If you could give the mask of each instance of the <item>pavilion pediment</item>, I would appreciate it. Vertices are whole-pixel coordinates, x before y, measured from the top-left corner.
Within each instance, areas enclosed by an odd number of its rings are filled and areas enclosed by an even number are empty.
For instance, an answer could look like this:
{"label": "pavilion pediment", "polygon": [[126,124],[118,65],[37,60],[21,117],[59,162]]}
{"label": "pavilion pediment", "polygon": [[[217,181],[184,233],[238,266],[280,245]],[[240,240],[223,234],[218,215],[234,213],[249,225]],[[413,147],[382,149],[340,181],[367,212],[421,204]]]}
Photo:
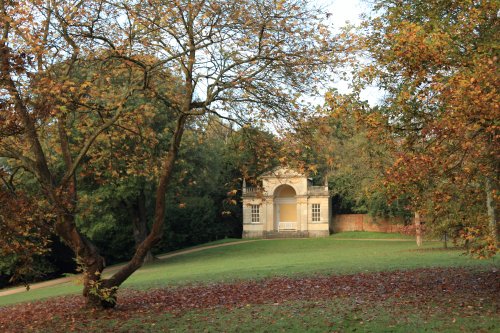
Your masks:
{"label": "pavilion pediment", "polygon": [[287,178],[306,177],[304,174],[297,171],[293,169],[286,167],[278,167],[274,169],[265,173],[258,177],[261,179],[270,178]]}

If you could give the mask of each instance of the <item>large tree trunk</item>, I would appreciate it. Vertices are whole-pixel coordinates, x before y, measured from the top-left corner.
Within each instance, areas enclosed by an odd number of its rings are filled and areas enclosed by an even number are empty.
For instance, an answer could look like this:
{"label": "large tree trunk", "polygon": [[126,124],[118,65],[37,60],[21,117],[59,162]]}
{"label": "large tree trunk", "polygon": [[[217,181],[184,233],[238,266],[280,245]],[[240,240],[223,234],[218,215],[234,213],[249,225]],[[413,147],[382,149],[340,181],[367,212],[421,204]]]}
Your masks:
{"label": "large tree trunk", "polygon": [[[145,240],[148,235],[147,219],[146,208],[146,200],[144,191],[141,189],[138,195],[136,205],[137,209],[137,213],[133,220],[133,229],[135,244],[137,249],[141,243]],[[155,259],[150,249],[146,255],[144,259],[144,263],[148,263],[153,262]]]}
{"label": "large tree trunk", "polygon": [[83,272],[83,295],[87,300],[87,304],[92,307],[110,307],[114,301],[114,296],[108,297],[103,294],[101,274],[105,266],[105,260],[99,253],[98,248],[89,241],[85,236],[79,233],[76,227],[73,214],[62,213],[58,217],[56,227],[56,232],[74,252],[76,256],[78,264],[81,268]]}

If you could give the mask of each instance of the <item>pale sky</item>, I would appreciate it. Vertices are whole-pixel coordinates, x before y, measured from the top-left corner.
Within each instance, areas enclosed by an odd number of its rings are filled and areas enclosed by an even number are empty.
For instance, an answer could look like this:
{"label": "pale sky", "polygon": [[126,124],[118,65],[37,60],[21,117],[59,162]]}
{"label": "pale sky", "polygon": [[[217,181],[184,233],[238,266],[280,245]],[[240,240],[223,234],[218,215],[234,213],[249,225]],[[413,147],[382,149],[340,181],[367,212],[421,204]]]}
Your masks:
{"label": "pale sky", "polygon": [[[348,23],[355,25],[361,23],[360,14],[367,13],[371,10],[367,0],[316,0],[314,1],[320,7],[326,9],[324,10],[332,15],[329,18],[329,23],[331,23],[336,31]],[[382,92],[376,87],[369,87],[363,91],[361,95],[362,99],[367,100],[371,106],[376,105],[382,96]],[[337,89],[342,93],[349,93],[348,82],[342,81],[336,81],[331,85]]]}
{"label": "pale sky", "polygon": [[350,23],[355,24],[360,22],[359,16],[368,10],[368,5],[362,1],[358,0],[316,0],[315,2],[331,14],[330,20],[335,26],[340,27],[346,23],[347,20]]}

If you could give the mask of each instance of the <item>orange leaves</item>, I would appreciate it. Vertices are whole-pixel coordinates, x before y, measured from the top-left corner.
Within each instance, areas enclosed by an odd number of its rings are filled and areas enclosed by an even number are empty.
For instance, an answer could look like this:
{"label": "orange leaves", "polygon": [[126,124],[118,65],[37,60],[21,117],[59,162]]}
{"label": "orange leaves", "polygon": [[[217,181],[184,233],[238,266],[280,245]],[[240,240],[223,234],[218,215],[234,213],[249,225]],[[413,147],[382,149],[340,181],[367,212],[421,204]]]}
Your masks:
{"label": "orange leaves", "polygon": [[286,1],[284,0],[277,0],[276,2],[275,0],[276,8],[279,11],[283,10],[284,5]]}
{"label": "orange leaves", "polygon": [[391,139],[398,154],[391,168],[387,171],[385,184],[394,192],[410,196],[415,207],[426,209],[428,217],[432,216],[435,225],[446,225],[447,221],[467,221],[481,225],[481,220],[486,213],[484,183],[489,178],[498,182],[497,153],[500,148],[500,141],[494,137],[498,127],[499,94],[496,87],[500,85],[495,55],[497,6],[489,2],[472,3],[468,1],[456,1],[449,5],[454,8],[446,8],[436,4],[418,0],[409,2],[377,1],[377,6],[387,11],[372,22],[365,22],[368,28],[365,42],[374,60],[365,70],[367,78],[382,83],[387,92],[385,103],[378,113],[388,119],[384,126],[379,126],[368,117],[363,118],[375,133],[386,132],[385,136]]}
{"label": "orange leaves", "polygon": [[328,167],[333,168],[335,160],[336,159],[332,156],[330,156],[328,157],[326,162]]}
{"label": "orange leaves", "polygon": [[50,227],[46,220],[51,219],[50,214],[44,214],[41,208],[44,204],[35,201],[19,191],[15,195],[0,185],[0,255],[4,258],[12,256],[18,260],[18,264],[17,268],[24,269],[24,265],[30,265],[34,256],[42,254],[47,251],[47,246],[50,242],[49,237]]}
{"label": "orange leaves", "polygon": [[[234,189],[228,192],[227,193],[227,198],[224,200],[227,204],[232,205],[234,206],[238,204],[237,198],[238,190],[236,189]],[[224,213],[223,214],[224,216]]]}
{"label": "orange leaves", "polygon": [[308,167],[308,171],[312,172],[313,174],[317,174],[318,170],[318,166],[314,164],[309,164]]}
{"label": "orange leaves", "polygon": [[496,254],[500,249],[496,246],[496,240],[491,236],[491,232],[487,229],[489,228],[478,226],[480,227],[467,227],[462,230],[460,234],[461,238],[465,240],[468,244],[468,251],[474,256],[480,259],[486,259],[490,258]]}

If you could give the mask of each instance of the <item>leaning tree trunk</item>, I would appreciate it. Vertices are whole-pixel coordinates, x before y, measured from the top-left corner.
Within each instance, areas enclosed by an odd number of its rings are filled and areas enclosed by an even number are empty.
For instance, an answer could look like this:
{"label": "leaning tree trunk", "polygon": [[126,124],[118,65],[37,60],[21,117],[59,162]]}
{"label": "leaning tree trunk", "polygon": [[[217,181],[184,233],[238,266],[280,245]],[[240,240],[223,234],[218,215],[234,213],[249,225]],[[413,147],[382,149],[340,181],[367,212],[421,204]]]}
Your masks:
{"label": "leaning tree trunk", "polygon": [[[137,247],[134,255],[131,260],[112,276],[108,279],[102,280],[99,286],[100,295],[106,296],[104,307],[109,304],[114,305],[116,302],[116,292],[119,286],[138,269],[142,266],[144,259],[148,253],[162,238],[164,221],[166,212],[166,190],[170,183],[178,153],[186,122],[189,116],[204,114],[206,105],[195,106],[192,102],[194,91],[194,80],[192,76],[195,59],[196,46],[192,37],[193,31],[189,30],[190,36],[188,46],[189,52],[188,56],[189,60],[184,68],[185,80],[185,98],[179,110],[179,114],[167,154],[163,160],[156,192],[154,217],[150,232],[144,240]],[[202,108],[202,112],[191,112],[193,108]],[[112,301],[108,303],[108,299]]]}
{"label": "leaning tree trunk", "polygon": [[112,307],[116,304],[117,296],[117,291],[120,285],[138,269],[142,266],[145,258],[150,250],[161,240],[166,208],[165,196],[173,171],[185,125],[188,115],[182,113],[177,122],[175,132],[168,153],[163,161],[158,186],[156,192],[156,197],[155,214],[151,230],[147,236],[137,247],[133,257],[129,262],[108,279],[99,279],[95,281],[90,280],[89,283],[98,284],[96,289],[86,295],[87,301],[97,307],[105,308]]}

